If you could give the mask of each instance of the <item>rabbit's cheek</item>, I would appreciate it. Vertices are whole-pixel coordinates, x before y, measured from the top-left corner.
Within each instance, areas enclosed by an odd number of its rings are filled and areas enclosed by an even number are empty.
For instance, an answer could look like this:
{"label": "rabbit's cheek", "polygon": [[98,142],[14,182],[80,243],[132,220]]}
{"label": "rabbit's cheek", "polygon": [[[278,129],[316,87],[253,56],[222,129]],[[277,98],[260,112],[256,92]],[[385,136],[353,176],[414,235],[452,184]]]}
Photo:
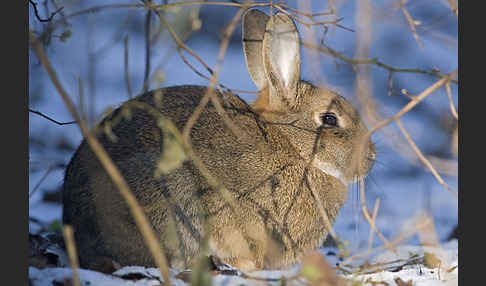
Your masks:
{"label": "rabbit's cheek", "polygon": [[333,177],[337,179],[343,183],[346,187],[348,185],[348,181],[343,173],[335,166],[334,165],[327,162],[323,162],[319,160],[315,159],[317,160],[314,160],[313,165],[320,170],[328,175]]}

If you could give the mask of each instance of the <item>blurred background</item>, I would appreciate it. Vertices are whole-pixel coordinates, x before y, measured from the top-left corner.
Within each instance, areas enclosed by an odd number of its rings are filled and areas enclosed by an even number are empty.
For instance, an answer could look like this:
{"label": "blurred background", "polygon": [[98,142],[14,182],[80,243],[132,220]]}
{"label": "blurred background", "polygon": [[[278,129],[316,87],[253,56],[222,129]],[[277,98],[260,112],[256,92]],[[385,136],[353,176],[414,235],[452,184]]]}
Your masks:
{"label": "blurred background", "polygon": [[[352,102],[361,112],[370,129],[378,121],[392,116],[431,85],[458,68],[458,34],[457,1],[449,0],[376,0],[372,1],[358,0],[308,1],[307,0],[278,2],[286,5],[284,9],[298,17],[297,25],[302,36],[302,78],[338,92]],[[99,121],[102,115],[143,90],[147,64],[146,55],[147,48],[146,33],[148,26],[150,33],[148,83],[149,89],[181,84],[207,85],[208,80],[200,76],[183,61],[173,39],[154,12],[148,17],[142,1],[110,0],[29,0],[29,28],[42,43],[48,57],[69,96],[90,126]],[[437,171],[445,183],[440,183],[419,159],[395,122],[375,132],[372,137],[377,146],[377,161],[366,181],[366,204],[370,213],[379,198],[376,225],[386,238],[391,240],[410,227],[410,220],[423,211],[431,214],[440,241],[445,242],[458,222],[458,199],[447,187],[458,192],[457,175],[457,119],[454,113],[457,108],[458,86],[457,81],[449,83],[450,94],[443,85],[402,117],[401,122],[412,140]],[[29,232],[34,233],[59,229],[62,210],[60,190],[66,165],[83,138],[76,124],[56,124],[42,115],[63,123],[74,121],[33,50],[29,51]],[[173,5],[160,10],[180,39],[210,67],[214,70],[218,62],[218,55],[225,32],[240,8],[237,1],[206,2],[199,1]],[[248,101],[254,100],[256,89],[247,72],[241,44],[241,24],[239,21],[229,39],[228,46],[218,74],[218,81]],[[368,245],[370,228],[361,211],[359,187],[351,184],[347,203],[341,211],[334,227],[340,239],[347,241],[353,250]],[[207,77],[211,76],[201,63],[186,51],[181,51],[185,58],[198,71]],[[168,0],[152,0],[153,6],[184,2]],[[407,243],[419,243],[418,237],[412,236]],[[382,241],[375,235],[373,245],[382,245]],[[267,6],[258,8],[268,13],[271,9]],[[377,59],[367,63],[352,60]]]}

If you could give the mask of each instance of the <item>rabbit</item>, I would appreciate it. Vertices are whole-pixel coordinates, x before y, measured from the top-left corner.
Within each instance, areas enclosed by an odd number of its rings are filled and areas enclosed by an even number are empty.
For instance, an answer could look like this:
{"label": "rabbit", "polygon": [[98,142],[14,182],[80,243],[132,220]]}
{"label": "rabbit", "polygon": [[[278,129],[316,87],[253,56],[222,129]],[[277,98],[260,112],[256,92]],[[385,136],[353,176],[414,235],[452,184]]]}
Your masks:
{"label": "rabbit", "polygon": [[[334,221],[347,196],[347,185],[367,175],[375,161],[375,146],[370,138],[365,139],[365,152],[357,152],[356,146],[367,132],[367,128],[354,108],[343,96],[300,79],[300,39],[296,25],[290,17],[281,13],[270,16],[258,9],[250,9],[243,15],[243,50],[249,74],[259,91],[256,101],[249,104],[230,91],[214,90],[227,116],[243,135],[239,137],[231,130],[211,102],[204,108],[190,132],[191,148],[210,173],[233,196],[235,205],[226,200],[219,189],[213,187],[189,158],[173,169],[155,177],[160,159],[167,147],[172,135],[161,130],[154,115],[140,107],[129,106],[133,101],[151,106],[181,130],[207,91],[207,87],[188,85],[166,87],[142,94],[124,103],[100,122],[97,130],[112,130],[97,133],[97,137],[124,177],[147,216],[158,238],[171,267],[181,269],[192,268],[200,257],[214,256],[237,269],[248,272],[266,269],[281,269],[297,264],[304,254],[321,246],[329,232],[319,208],[320,203],[330,221]],[[63,187],[63,223],[73,226],[81,267],[93,269],[100,257],[112,259],[122,265],[154,266],[155,262],[134,222],[127,205],[87,143],[83,141],[76,151],[66,169]],[[130,116],[124,116],[126,108],[130,110]]]}

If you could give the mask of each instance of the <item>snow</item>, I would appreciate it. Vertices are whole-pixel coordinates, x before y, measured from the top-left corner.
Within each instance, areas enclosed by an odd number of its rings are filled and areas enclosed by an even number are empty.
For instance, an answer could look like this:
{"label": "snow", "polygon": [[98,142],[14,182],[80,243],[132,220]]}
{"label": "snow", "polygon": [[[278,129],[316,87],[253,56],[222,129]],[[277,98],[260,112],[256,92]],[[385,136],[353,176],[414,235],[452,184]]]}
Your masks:
{"label": "snow", "polygon": [[[360,281],[365,285],[374,285],[370,282],[380,282],[384,285],[398,285],[395,279],[400,279],[404,282],[412,280],[414,286],[433,286],[458,285],[458,255],[457,240],[453,240],[440,247],[424,247],[405,245],[397,247],[398,255],[390,251],[386,251],[374,259],[372,263],[396,261],[400,259],[408,260],[411,253],[421,256],[426,252],[433,253],[439,257],[443,263],[439,268],[428,268],[423,264],[405,265],[400,271],[380,271],[370,274],[340,274],[340,277],[349,281]],[[163,280],[158,269],[135,266],[130,266],[119,269],[111,275],[83,269],[79,270],[81,285],[118,285],[122,286],[137,285],[144,286],[159,285]],[[41,270],[34,267],[29,267],[29,275],[33,286],[42,286],[53,285],[53,282],[59,282],[72,277],[71,268],[46,268]],[[236,276],[220,275],[212,276],[212,285],[281,285],[281,281],[259,281]],[[289,269],[278,271],[259,271],[248,274],[253,277],[278,279],[284,277],[294,277],[300,270],[299,266],[295,266]],[[174,277],[182,271],[170,269],[171,285],[188,285],[190,284]],[[138,277],[144,277],[137,280],[122,279],[121,277],[129,275],[138,274]],[[304,279],[292,280],[295,285],[308,285]]]}

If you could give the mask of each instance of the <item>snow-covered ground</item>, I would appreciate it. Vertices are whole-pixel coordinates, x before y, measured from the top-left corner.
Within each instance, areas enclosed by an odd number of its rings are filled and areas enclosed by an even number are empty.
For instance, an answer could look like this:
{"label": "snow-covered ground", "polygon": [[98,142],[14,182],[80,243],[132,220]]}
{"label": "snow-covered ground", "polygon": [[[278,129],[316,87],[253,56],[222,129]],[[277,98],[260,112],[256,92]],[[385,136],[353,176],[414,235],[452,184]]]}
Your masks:
{"label": "snow-covered ground", "polygon": [[[370,264],[375,265],[381,262],[379,266],[351,274],[339,274],[343,281],[361,283],[352,285],[395,285],[399,286],[408,285],[422,286],[449,285],[458,285],[458,253],[457,240],[453,240],[440,247],[401,246],[397,248],[397,254],[388,251],[376,257]],[[81,285],[111,285],[130,286],[134,285],[145,286],[160,285],[163,280],[158,269],[135,266],[128,266],[120,269],[111,274],[103,274],[99,272],[82,269],[78,270]],[[302,270],[298,265],[287,270],[277,271],[262,271],[250,273],[251,277],[265,278],[266,281],[243,277],[218,274],[211,277],[213,285],[282,285],[282,278],[291,278],[287,283],[294,285],[310,285],[304,274],[298,279],[292,279]],[[29,267],[29,276],[33,286],[49,286],[72,279],[72,270],[67,267],[38,269],[34,267]],[[177,277],[181,270],[170,269],[171,285],[190,285]],[[425,253],[440,260],[440,264],[435,267],[425,264],[423,260]],[[325,254],[328,249],[322,249],[322,254],[330,261],[334,258]]]}

